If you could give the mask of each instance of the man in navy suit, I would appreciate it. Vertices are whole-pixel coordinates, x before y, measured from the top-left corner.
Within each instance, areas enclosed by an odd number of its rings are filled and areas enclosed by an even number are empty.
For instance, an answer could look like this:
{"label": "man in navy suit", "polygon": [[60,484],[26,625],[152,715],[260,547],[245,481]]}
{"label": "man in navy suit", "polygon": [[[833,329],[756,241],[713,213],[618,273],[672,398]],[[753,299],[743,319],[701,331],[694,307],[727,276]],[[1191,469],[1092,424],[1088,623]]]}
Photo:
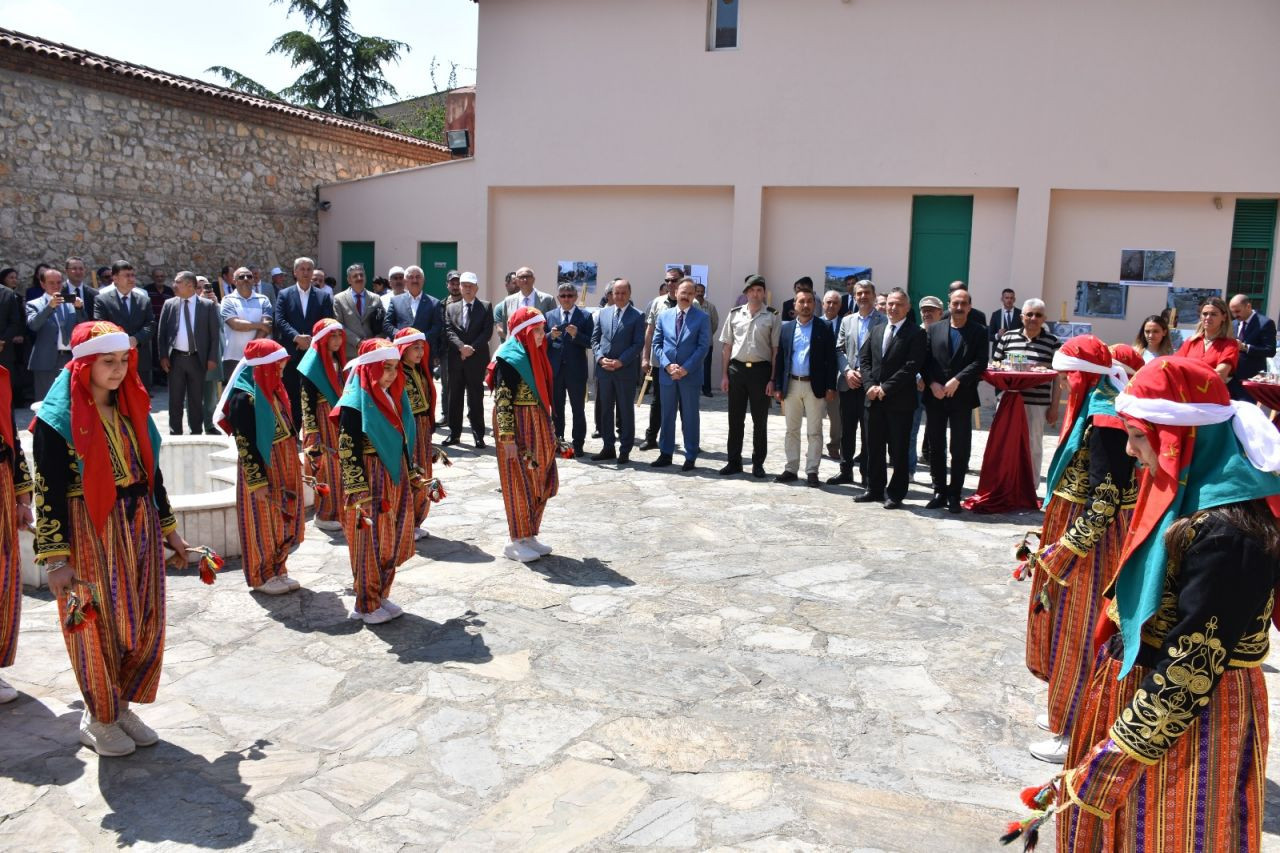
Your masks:
{"label": "man in navy suit", "polygon": [[662,403],[662,418],[658,457],[650,464],[654,467],[663,467],[671,464],[674,451],[677,398],[682,422],[685,459],[682,470],[689,471],[694,468],[699,449],[700,422],[699,409],[703,359],[708,356],[710,343],[710,324],[708,315],[694,305],[695,282],[686,276],[679,282],[676,293],[676,306],[662,311],[656,322],[652,342],[652,361],[659,373],[659,391]]}
{"label": "man in navy suit", "polygon": [[829,323],[815,320],[815,296],[811,290],[797,292],[794,301],[795,319],[782,323],[773,376],[775,398],[782,401],[786,427],[784,443],[785,468],[773,481],[783,483],[797,480],[800,457],[800,429],[803,420],[806,434],[806,484],[811,487],[819,487],[818,470],[822,454],[822,423],[827,401],[835,399],[837,375],[836,339]]}
{"label": "man in navy suit", "polygon": [[404,292],[390,296],[383,322],[383,333],[389,340],[401,329],[412,327],[423,333],[432,355],[433,362],[441,360],[444,354],[441,343],[444,327],[444,315],[442,303],[436,298],[424,292],[425,274],[421,267],[415,265],[407,268],[404,274]]}
{"label": "man in navy suit", "polygon": [[565,431],[565,400],[567,395],[573,418],[572,441],[575,454],[581,456],[586,435],[585,401],[588,375],[588,351],[591,347],[593,321],[591,315],[575,305],[578,294],[576,287],[570,282],[559,286],[557,293],[558,306],[546,313],[548,356],[553,372],[553,420],[557,438],[563,440]]}
{"label": "man in navy suit", "polygon": [[58,374],[71,359],[70,339],[74,326],[87,319],[84,314],[82,300],[78,298],[73,302],[64,298],[62,275],[58,270],[51,267],[42,270],[40,279],[43,295],[26,303],[26,323],[32,333],[32,344],[28,360],[28,367],[34,377],[36,401],[42,400],[49,390]]}
{"label": "man in navy suit", "polygon": [[[866,451],[868,458],[867,493],[855,498],[855,502],[884,502],[884,509],[899,509],[907,493],[910,478],[909,459],[912,420],[918,401],[916,378],[924,363],[928,348],[927,334],[912,319],[910,298],[902,288],[895,287],[888,292],[886,304],[887,322],[873,327],[860,352],[860,372],[864,380],[866,417]],[[892,480],[887,478],[886,449],[893,468]]]}
{"label": "man in navy suit", "polygon": [[293,270],[295,284],[285,288],[277,296],[274,325],[276,338],[289,355],[283,374],[283,381],[289,397],[295,427],[301,426],[300,377],[297,367],[302,357],[310,347],[312,330],[316,322],[325,318],[334,318],[332,298],[313,286],[312,275],[315,268],[314,261],[306,257],[295,259]]}
{"label": "man in navy suit", "polygon": [[[600,414],[599,432],[604,443],[603,450],[591,457],[595,461],[617,460],[619,465],[628,463],[635,436],[635,414],[634,401],[637,383],[637,367],[643,350],[646,327],[644,314],[631,305],[631,286],[628,280],[618,279],[612,286],[612,305],[601,309],[594,324],[591,338],[598,379]],[[615,454],[615,411],[618,417],[617,441],[620,446]]]}
{"label": "man in navy suit", "polygon": [[1004,288],[1001,295],[1001,308],[993,313],[990,319],[989,332],[989,340],[993,343],[1005,332],[1023,328],[1023,323],[1021,310],[1016,304],[1016,292],[1011,288]]}
{"label": "man in navy suit", "polygon": [[[972,429],[971,411],[979,406],[978,385],[988,363],[988,337],[985,325],[975,323],[971,317],[971,301],[967,290],[959,288],[950,292],[950,310],[948,320],[932,324],[928,330],[929,351],[922,374],[926,385],[925,400],[931,471],[934,495],[925,508],[936,509],[945,505],[951,513],[961,513],[960,496],[969,462]],[[947,463],[948,432],[950,436],[950,468]]]}
{"label": "man in navy suit", "polygon": [[1229,308],[1234,320],[1235,337],[1241,343],[1237,369],[1228,385],[1232,398],[1249,402],[1255,402],[1252,397],[1243,387],[1242,383],[1265,370],[1268,359],[1276,355],[1277,333],[1274,321],[1254,311],[1251,301],[1245,294],[1237,294],[1230,299]]}
{"label": "man in navy suit", "polygon": [[136,272],[130,262],[119,260],[112,265],[114,286],[101,290],[94,301],[94,319],[112,322],[119,326],[130,338],[131,345],[137,352],[137,371],[144,385],[150,393],[152,368],[152,342],[156,317],[149,292],[136,287]]}

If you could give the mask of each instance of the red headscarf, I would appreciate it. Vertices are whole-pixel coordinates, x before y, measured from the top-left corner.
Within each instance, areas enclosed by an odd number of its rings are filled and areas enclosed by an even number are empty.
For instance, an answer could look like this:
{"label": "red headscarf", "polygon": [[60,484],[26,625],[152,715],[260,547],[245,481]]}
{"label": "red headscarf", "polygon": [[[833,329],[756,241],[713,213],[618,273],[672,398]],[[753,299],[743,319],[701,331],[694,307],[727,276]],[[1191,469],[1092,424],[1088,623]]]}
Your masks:
{"label": "red headscarf", "polygon": [[[332,318],[323,318],[313,325],[310,348],[315,350],[335,392],[341,396],[343,385],[338,359],[345,358],[346,334],[340,322]],[[329,338],[334,335],[338,335],[342,342],[336,353],[330,352],[328,348],[330,342]],[[337,327],[327,332],[322,331],[327,327]]]}
{"label": "red headscarf", "polygon": [[[268,397],[279,403],[283,412],[288,416],[291,412],[291,405],[282,378],[285,361],[281,360],[270,363],[260,364],[253,366],[253,381]],[[256,339],[245,345],[244,360],[250,360],[262,358],[282,348],[280,344],[268,339]]]}
{"label": "red headscarf", "polygon": [[1129,344],[1116,344],[1110,348],[1113,358],[1127,369],[1130,375],[1141,369],[1145,363],[1142,355]]}
{"label": "red headscarf", "polygon": [[[423,343],[423,356],[417,368],[425,371],[425,365],[430,364],[430,345],[423,333],[412,327],[406,327],[396,332],[394,336],[394,342],[403,357],[405,350],[417,343]],[[401,339],[413,338],[406,342]]]}
{"label": "red headscarf", "polygon": [[[360,387],[361,387],[390,425],[403,435],[404,431],[401,407],[404,384],[404,374],[399,370],[393,383],[385,392],[380,388],[379,381],[384,371],[384,359],[367,363],[356,363],[355,369]],[[377,350],[395,348],[394,344],[384,338],[370,338],[362,342],[358,349],[357,362],[364,356]],[[336,422],[341,415],[341,407],[335,406],[330,416]]]}
{"label": "red headscarf", "polygon": [[[75,355],[65,368],[69,373],[70,423],[74,449],[82,464],[82,484],[86,506],[95,529],[102,532],[116,500],[115,479],[111,464],[105,429],[93,397],[91,382],[91,367],[102,352]],[[149,412],[150,397],[137,372],[137,349],[125,347],[128,354],[127,372],[117,391],[117,410],[131,422],[149,489],[153,491],[156,453],[151,441]],[[92,349],[90,343],[93,339],[112,334],[125,335],[122,328],[111,322],[97,321],[78,324],[72,332],[70,343],[74,355],[77,349]]]}
{"label": "red headscarf", "polygon": [[[1112,353],[1102,340],[1092,335],[1082,335],[1070,339],[1055,353],[1054,368],[1066,372],[1069,386],[1069,394],[1065,413],[1060,430],[1059,443],[1065,443],[1078,416],[1084,408],[1090,392],[1113,364]],[[1089,364],[1101,368],[1100,372],[1092,372],[1085,369]]]}
{"label": "red headscarf", "polygon": [[[545,318],[541,311],[533,307],[520,307],[508,319],[508,328],[509,336],[497,353],[494,359],[504,356],[502,350],[508,346],[510,341],[515,340],[524,350],[537,387],[538,394],[548,411],[551,409],[551,393],[553,386],[553,374],[547,355],[545,336],[540,344],[535,337],[536,330],[545,328]],[[486,376],[486,381],[490,388],[495,386],[496,379],[495,375],[496,363],[491,361]]]}

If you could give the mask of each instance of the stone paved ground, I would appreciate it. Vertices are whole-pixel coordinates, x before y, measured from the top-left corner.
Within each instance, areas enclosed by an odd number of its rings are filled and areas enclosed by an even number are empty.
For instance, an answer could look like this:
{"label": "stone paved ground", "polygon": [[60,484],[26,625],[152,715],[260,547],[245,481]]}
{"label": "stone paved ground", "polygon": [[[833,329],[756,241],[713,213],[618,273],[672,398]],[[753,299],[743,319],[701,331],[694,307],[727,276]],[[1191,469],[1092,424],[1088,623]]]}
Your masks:
{"label": "stone paved ground", "polygon": [[[399,575],[394,597],[408,612],[395,623],[368,629],[346,618],[352,599],[345,547],[312,527],[290,566],[306,590],[278,600],[249,594],[233,564],[212,589],[190,572],[171,576],[169,643],[159,701],[142,711],[164,740],[126,759],[99,759],[76,742],[79,701],[47,593],[26,595],[18,663],[6,673],[25,695],[0,711],[0,846],[10,849],[201,848],[249,850],[624,850],[650,847],[731,850],[988,850],[1015,808],[1018,789],[1051,773],[1025,753],[1041,691],[1021,665],[1025,587],[1009,580],[1011,544],[1034,517],[955,517],[921,510],[925,489],[915,485],[909,512],[853,505],[850,492],[717,477],[726,426],[720,395],[703,421],[708,452],[693,475],[567,462],[543,531],[557,553],[529,567],[499,557],[505,531],[493,453],[461,452],[445,478],[450,497],[431,514],[432,536]],[[771,473],[780,469],[782,419],[771,421]],[[1280,818],[1274,781],[1266,841],[1276,850]]]}

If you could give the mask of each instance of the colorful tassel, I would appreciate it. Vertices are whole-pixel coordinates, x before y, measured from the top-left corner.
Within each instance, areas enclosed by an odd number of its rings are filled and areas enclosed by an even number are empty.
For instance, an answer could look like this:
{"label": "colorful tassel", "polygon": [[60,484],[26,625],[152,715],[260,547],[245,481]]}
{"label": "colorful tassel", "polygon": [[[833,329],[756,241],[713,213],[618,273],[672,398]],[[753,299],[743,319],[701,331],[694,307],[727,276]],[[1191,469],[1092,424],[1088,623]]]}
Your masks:
{"label": "colorful tassel", "polygon": [[559,456],[566,459],[570,459],[574,458],[575,454],[573,447],[571,444],[563,440],[558,439],[556,445],[556,451]]}
{"label": "colorful tassel", "polygon": [[442,483],[438,478],[433,478],[428,481],[426,486],[428,494],[429,501],[433,503],[438,503],[444,499],[447,495]]}
{"label": "colorful tassel", "polygon": [[188,550],[199,555],[198,563],[200,579],[204,584],[211,585],[215,582],[217,573],[225,566],[225,561],[217,552],[206,546],[199,546]]}
{"label": "colorful tassel", "polygon": [[[84,630],[98,618],[98,600],[96,590],[93,585],[83,581],[76,581],[72,589],[67,592],[67,615],[64,625],[67,631],[71,633],[77,633]],[[75,591],[75,586],[83,586],[89,590],[87,599]]]}
{"label": "colorful tassel", "polygon": [[447,467],[451,467],[453,463],[442,447],[432,447],[433,458],[433,462],[440,463]]}

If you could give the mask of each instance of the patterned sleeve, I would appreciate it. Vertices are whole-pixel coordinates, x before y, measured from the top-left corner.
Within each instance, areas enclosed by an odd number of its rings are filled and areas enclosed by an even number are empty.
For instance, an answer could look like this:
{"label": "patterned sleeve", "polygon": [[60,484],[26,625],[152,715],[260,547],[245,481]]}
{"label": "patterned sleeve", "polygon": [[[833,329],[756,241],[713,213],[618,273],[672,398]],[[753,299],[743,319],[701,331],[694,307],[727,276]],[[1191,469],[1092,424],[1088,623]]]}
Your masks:
{"label": "patterned sleeve", "polygon": [[228,404],[228,418],[238,453],[241,476],[245,478],[248,491],[254,491],[268,486],[267,466],[257,446],[254,402],[252,397],[243,391],[236,390],[231,394]]}
{"label": "patterned sleeve", "polygon": [[1078,557],[1084,557],[1104,536],[1108,527],[1116,520],[1124,503],[1125,493],[1130,490],[1133,471],[1133,460],[1125,451],[1127,436],[1123,430],[1095,425],[1091,428],[1089,436],[1089,494],[1084,511],[1064,533],[1060,541],[1062,545]]}
{"label": "patterned sleeve", "polygon": [[349,503],[360,504],[367,503],[371,498],[370,491],[363,464],[364,446],[365,438],[362,430],[361,415],[358,409],[344,406],[340,411],[338,443],[338,456],[342,473],[343,487]]}
{"label": "patterned sleeve", "polygon": [[1192,540],[1181,561],[1175,618],[1161,645],[1161,656],[1144,678],[1131,701],[1111,726],[1109,738],[1094,746],[1089,755],[1067,774],[1068,792],[1073,802],[1098,817],[1109,818],[1123,803],[1130,790],[1149,766],[1157,764],[1210,704],[1231,652],[1271,599],[1276,563],[1255,539],[1211,517],[1189,530]]}
{"label": "patterned sleeve", "polygon": [[[497,441],[515,441],[514,395],[519,379],[518,374],[503,361],[498,359],[496,373],[496,386],[494,390],[494,403],[496,418]],[[515,374],[515,382],[510,374]]]}
{"label": "patterned sleeve", "polygon": [[[301,435],[304,440],[319,431],[315,411],[319,393],[315,385],[303,375],[300,379],[300,396],[302,416],[302,426]],[[306,451],[310,456],[320,456],[324,450],[318,445]]]}
{"label": "patterned sleeve", "polygon": [[155,481],[153,493],[155,502],[160,518],[162,533],[166,536],[177,528],[177,523],[168,498],[161,470],[157,466],[155,474]]}
{"label": "patterned sleeve", "polygon": [[11,450],[13,469],[13,479],[15,494],[19,496],[32,493],[34,489],[26,458],[19,441],[17,446]]}
{"label": "patterned sleeve", "polygon": [[68,493],[72,478],[70,466],[77,464],[74,452],[60,434],[45,422],[37,419],[35,423],[33,448],[37,466],[34,503],[37,520],[35,550],[36,558],[43,562],[52,557],[70,557],[71,551]]}

